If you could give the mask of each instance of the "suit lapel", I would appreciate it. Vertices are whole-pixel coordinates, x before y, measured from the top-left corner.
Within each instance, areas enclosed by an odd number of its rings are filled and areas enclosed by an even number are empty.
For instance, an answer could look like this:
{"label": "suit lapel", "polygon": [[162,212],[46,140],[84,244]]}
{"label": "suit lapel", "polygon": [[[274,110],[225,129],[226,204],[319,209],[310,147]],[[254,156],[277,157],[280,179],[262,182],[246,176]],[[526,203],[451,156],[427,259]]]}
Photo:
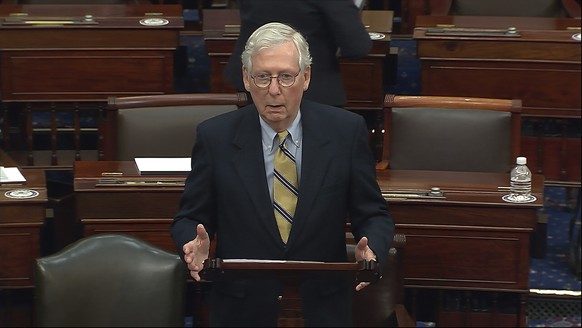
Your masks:
{"label": "suit lapel", "polygon": [[256,210],[256,213],[241,213],[241,215],[258,215],[271,237],[279,244],[281,240],[274,215],[273,209],[265,175],[265,169],[262,148],[261,129],[257,112],[256,107],[252,107],[239,110],[248,110],[238,124],[233,143],[236,150],[232,157],[233,165],[242,182],[243,188],[249,196]]}
{"label": "suit lapel", "polygon": [[316,112],[315,106],[305,101],[302,105],[303,146],[302,165],[302,172],[298,202],[293,225],[289,239],[288,244],[290,248],[301,233],[301,231],[306,225],[306,220],[322,185],[333,154],[333,149],[331,149],[331,137],[327,135],[325,130],[320,128],[326,125],[322,119]]}

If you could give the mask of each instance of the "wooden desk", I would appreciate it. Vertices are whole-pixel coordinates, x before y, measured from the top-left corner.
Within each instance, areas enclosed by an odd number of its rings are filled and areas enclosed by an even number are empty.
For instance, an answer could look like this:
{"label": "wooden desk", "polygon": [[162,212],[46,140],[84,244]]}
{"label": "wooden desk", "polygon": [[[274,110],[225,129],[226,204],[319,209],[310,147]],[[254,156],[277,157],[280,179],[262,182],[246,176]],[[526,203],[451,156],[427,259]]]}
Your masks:
{"label": "wooden desk", "polygon": [[178,210],[179,199],[183,190],[183,184],[162,187],[156,186],[151,187],[145,186],[128,185],[98,186],[99,179],[106,179],[112,177],[102,176],[102,172],[111,172],[122,173],[123,178],[133,180],[148,180],[171,179],[184,180],[185,177],[160,177],[152,176],[148,178],[141,177],[133,161],[122,162],[102,161],[75,161],[74,166],[74,189],[75,193],[77,222],[81,224],[84,236],[105,232],[112,232],[129,233],[174,253],[177,251],[172,241],[169,229],[174,215]]}
{"label": "wooden desk", "polygon": [[[373,41],[373,47],[368,56],[360,59],[340,59],[340,65],[343,77],[347,100],[346,109],[382,109],[384,90],[384,71],[388,55],[390,54],[390,37],[393,15],[393,11],[363,11],[362,18],[364,24],[370,26],[370,32],[379,32],[385,34],[385,38]],[[211,59],[210,92],[234,92],[235,88],[226,81],[223,73],[224,69],[233,50],[238,36],[238,32],[232,33],[225,32],[225,25],[235,26],[240,25],[240,19],[238,9],[221,9],[217,10],[204,10],[205,17],[203,29],[206,51]]]}
{"label": "wooden desk", "polygon": [[[86,121],[98,121],[103,116],[108,96],[127,96],[174,93],[174,53],[179,44],[179,32],[183,28],[182,5],[120,5],[12,5],[0,5],[0,115],[4,117],[3,145],[21,165],[40,166],[72,165],[72,161],[83,158],[97,159],[98,145],[85,146],[99,141],[99,132],[96,126],[87,126]],[[48,126],[33,126],[32,115],[50,115]],[[147,26],[139,22],[147,18],[154,24]],[[42,143],[51,143],[48,147]],[[73,145],[61,146],[68,143]]]}
{"label": "wooden desk", "polygon": [[[432,187],[440,187],[447,197],[432,199],[389,199],[390,210],[395,219],[397,232],[405,235],[407,239],[404,273],[406,288],[414,290],[426,289],[498,292],[516,295],[517,313],[465,312],[462,308],[455,311],[436,311],[437,326],[525,326],[525,305],[528,292],[530,249],[530,236],[536,227],[538,210],[543,206],[543,194],[544,176],[534,175],[533,192],[537,199],[534,203],[518,205],[504,202],[501,198],[507,191],[498,191],[497,186],[508,186],[509,174],[387,170],[378,172],[378,181],[383,192],[428,190]],[[441,304],[440,294],[433,304]],[[468,298],[460,301],[470,302]]]}
{"label": "wooden desk", "polygon": [[[173,54],[179,43],[179,31],[183,26],[181,5],[0,5],[0,53],[2,101],[64,100],[105,101],[108,96],[120,96],[173,93]],[[27,13],[26,21],[42,20],[46,21],[58,19],[75,23],[52,24],[12,23],[6,21],[15,13]],[[148,26],[140,24],[140,20],[147,17],[168,19],[168,24]],[[92,15],[92,21],[86,21],[86,15]]]}
{"label": "wooden desk", "polygon": [[[428,190],[432,187],[439,187],[445,192],[446,198],[428,199],[407,198],[389,199],[390,209],[396,222],[397,232],[406,235],[407,241],[404,272],[406,287],[412,290],[424,289],[481,291],[506,293],[515,296],[518,310],[514,313],[484,319],[472,317],[461,311],[446,315],[438,311],[436,320],[445,326],[467,316],[466,325],[493,324],[516,326],[525,326],[525,304],[528,292],[529,258],[529,239],[536,226],[537,221],[536,212],[543,206],[543,192],[544,176],[534,175],[533,192],[539,200],[529,204],[506,204],[501,198],[505,193],[497,190],[497,186],[508,186],[509,174],[412,171],[387,170],[378,173],[378,180],[383,192]],[[74,168],[74,185],[76,197],[77,220],[82,224],[85,235],[104,232],[123,232],[138,236],[172,252],[176,251],[169,232],[169,226],[177,209],[183,186],[179,184],[159,187],[136,186],[132,185],[96,186],[103,172],[120,172],[126,180],[173,179],[177,177],[140,177],[133,162],[76,161]]]}
{"label": "wooden desk", "polygon": [[[0,183],[0,326],[24,327],[32,325],[32,288],[34,284],[34,260],[41,255],[41,230],[44,223],[47,203],[48,203],[44,171],[37,169],[24,169],[20,171],[27,181],[23,184],[12,184]],[[7,197],[6,193],[17,189],[31,189],[40,193],[37,197],[25,199],[16,199]],[[18,164],[0,148],[0,165],[7,167],[14,167]]]}
{"label": "wooden desk", "polygon": [[[581,42],[573,39],[573,35],[580,32],[580,20],[565,18],[519,17],[441,16],[418,16],[413,36],[418,45],[418,56],[421,62],[421,94],[428,95],[459,96],[522,99],[523,103],[524,135],[521,146],[524,156],[528,156],[528,163],[534,172],[545,175],[548,181],[580,184],[581,174],[579,125],[581,116]],[[517,28],[518,36],[492,35],[488,36],[468,35],[431,34],[429,29],[437,26],[461,28],[472,30]]]}
{"label": "wooden desk", "polygon": [[[41,256],[40,241],[40,231],[45,219],[47,200],[47,193],[45,183],[45,174],[43,170],[37,169],[25,169],[20,171],[27,180],[25,184],[0,184],[0,288],[11,288],[34,287],[33,266],[35,259]],[[26,189],[38,192],[38,197],[21,199],[7,197],[8,192],[20,189]],[[0,158],[4,164],[5,155],[0,154]]]}
{"label": "wooden desk", "polygon": [[[396,221],[398,232],[403,233],[407,239],[405,278],[406,285],[412,287],[445,287],[525,291],[528,287],[529,236],[536,226],[536,213],[543,205],[543,176],[534,175],[533,192],[537,198],[535,202],[527,204],[514,204],[505,202],[500,198],[508,191],[498,191],[497,186],[508,186],[510,174],[392,170],[378,171],[378,181],[383,192],[414,190],[428,190],[432,187],[440,187],[445,194],[445,198],[425,199],[403,198],[389,198],[390,210]],[[494,261],[500,261],[502,268]],[[459,262],[460,258],[467,259]]]}

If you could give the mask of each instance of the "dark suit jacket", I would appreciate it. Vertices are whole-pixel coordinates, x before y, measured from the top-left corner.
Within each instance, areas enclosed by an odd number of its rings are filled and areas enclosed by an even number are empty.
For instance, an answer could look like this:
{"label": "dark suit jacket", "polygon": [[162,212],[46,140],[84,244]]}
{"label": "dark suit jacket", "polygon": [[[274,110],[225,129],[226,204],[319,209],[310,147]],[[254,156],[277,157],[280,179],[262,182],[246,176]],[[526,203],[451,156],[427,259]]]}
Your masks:
{"label": "dark suit jacket", "polygon": [[302,33],[308,41],[313,60],[312,67],[312,78],[309,90],[305,93],[305,98],[322,103],[337,106],[344,106],[346,102],[346,97],[339,65],[336,54],[339,48],[342,57],[363,57],[368,54],[372,46],[371,40],[361,21],[360,12],[351,0],[240,0],[241,31],[232,55],[226,68],[226,79],[240,91],[244,91],[241,69],[242,65],[240,56],[248,38],[257,28],[266,23],[276,21],[289,24]]}
{"label": "dark suit jacket", "polygon": [[[211,236],[216,233],[216,257],[227,258],[307,260],[333,262],[346,262],[345,231],[346,218],[350,217],[353,233],[357,240],[363,236],[369,237],[369,246],[376,252],[381,265],[385,257],[394,234],[394,224],[376,181],[374,160],[370,149],[365,121],[361,116],[345,110],[304,100],[301,105],[303,132],[302,150],[303,154],[298,201],[293,225],[287,245],[282,242],[277,227],[265,174],[259,119],[256,107],[252,105],[205,121],[198,126],[196,143],[193,148],[192,171],[187,179],[179,210],[175,217],[171,230],[177,248],[181,251],[183,245],[194,238],[196,223],[203,223]],[[216,325],[257,324],[258,315],[266,321],[258,324],[273,325],[278,313],[276,309],[280,287],[277,281],[249,281],[241,280],[217,283],[212,287],[211,310],[211,322]],[[342,278],[317,276],[302,285],[305,323],[316,325],[351,325],[351,292],[355,286],[353,282]]]}

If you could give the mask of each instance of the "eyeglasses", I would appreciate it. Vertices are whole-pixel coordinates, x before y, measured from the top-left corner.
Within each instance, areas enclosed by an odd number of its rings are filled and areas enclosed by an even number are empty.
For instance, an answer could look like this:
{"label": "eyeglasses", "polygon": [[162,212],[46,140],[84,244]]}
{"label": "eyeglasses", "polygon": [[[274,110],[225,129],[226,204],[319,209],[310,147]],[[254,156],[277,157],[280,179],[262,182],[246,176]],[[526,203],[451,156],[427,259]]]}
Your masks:
{"label": "eyeglasses", "polygon": [[289,73],[281,73],[278,75],[272,76],[268,74],[264,73],[260,73],[256,75],[251,75],[255,85],[260,88],[265,88],[269,87],[273,78],[276,78],[280,86],[288,88],[294,85],[296,78],[300,72],[295,74]]}

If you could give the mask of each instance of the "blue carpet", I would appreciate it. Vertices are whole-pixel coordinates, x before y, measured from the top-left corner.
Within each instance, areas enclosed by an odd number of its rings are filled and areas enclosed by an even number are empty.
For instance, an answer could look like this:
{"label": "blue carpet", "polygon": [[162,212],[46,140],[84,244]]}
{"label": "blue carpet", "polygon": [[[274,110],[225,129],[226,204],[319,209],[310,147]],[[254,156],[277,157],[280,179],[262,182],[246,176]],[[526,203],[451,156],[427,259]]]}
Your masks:
{"label": "blue carpet", "polygon": [[210,72],[210,59],[205,50],[203,37],[196,35],[184,35],[180,37],[180,47],[186,50],[186,56],[181,63],[177,63],[177,69],[175,81],[175,93],[194,93],[209,92],[210,88],[209,84]]}
{"label": "blue carpet", "polygon": [[397,72],[397,80],[395,85],[387,86],[385,88],[386,93],[389,93],[401,95],[420,95],[420,62],[416,54],[416,41],[408,39],[395,39],[390,41],[391,47],[398,47]]}
{"label": "blue carpet", "polygon": [[573,219],[574,213],[567,203],[567,189],[558,187],[547,188],[545,191],[546,201],[545,199],[544,213],[548,215],[547,230],[547,251],[545,257],[539,259],[535,258],[531,259],[530,268],[530,278],[529,283],[530,289],[549,289],[560,290],[581,291],[581,282],[576,274],[572,269],[570,263],[570,244],[569,231],[571,220]]}
{"label": "blue carpet", "polygon": [[[580,297],[581,285],[579,264],[572,264],[571,250],[575,250],[571,233],[580,231],[579,216],[576,224],[572,224],[576,218],[575,213],[576,205],[569,193],[578,190],[561,187],[545,187],[545,193],[544,206],[542,214],[547,216],[547,223],[546,254],[541,258],[532,258],[530,262],[530,275],[529,284],[530,290],[538,290],[549,293],[547,297],[533,293],[528,302],[528,327],[581,327],[580,304]],[[575,256],[580,260],[579,245],[577,245],[578,252]],[[566,298],[553,296],[555,295],[572,295]]]}

